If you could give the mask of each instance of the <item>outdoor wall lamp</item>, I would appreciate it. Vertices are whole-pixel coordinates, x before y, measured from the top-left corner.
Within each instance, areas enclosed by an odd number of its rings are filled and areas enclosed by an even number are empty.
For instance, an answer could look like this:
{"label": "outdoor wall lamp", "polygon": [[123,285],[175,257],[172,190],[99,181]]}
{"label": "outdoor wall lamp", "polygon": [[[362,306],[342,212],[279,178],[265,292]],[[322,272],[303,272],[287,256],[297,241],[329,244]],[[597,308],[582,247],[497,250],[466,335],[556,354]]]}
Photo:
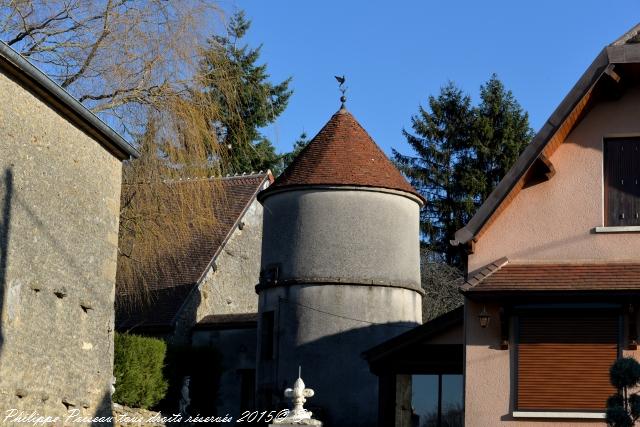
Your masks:
{"label": "outdoor wall lamp", "polygon": [[482,310],[478,316],[481,328],[486,328],[488,325],[490,321],[490,316],[486,309],[486,306],[483,306]]}

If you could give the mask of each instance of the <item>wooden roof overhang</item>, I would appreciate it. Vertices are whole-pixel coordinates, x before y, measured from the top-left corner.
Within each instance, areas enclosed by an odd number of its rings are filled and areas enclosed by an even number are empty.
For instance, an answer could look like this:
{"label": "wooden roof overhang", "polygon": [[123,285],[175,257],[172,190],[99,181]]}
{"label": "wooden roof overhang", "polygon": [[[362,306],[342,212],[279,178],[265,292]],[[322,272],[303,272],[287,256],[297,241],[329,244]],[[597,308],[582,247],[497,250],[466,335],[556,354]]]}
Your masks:
{"label": "wooden roof overhang", "polygon": [[252,329],[257,328],[258,317],[258,313],[235,313],[233,314],[207,315],[192,328],[192,331],[223,330]]}
{"label": "wooden roof overhang", "polygon": [[634,35],[640,34],[640,24],[615,42],[602,50],[529,144],[513,166],[467,224],[455,233],[455,238],[450,241],[452,245],[472,245],[504,210],[523,188],[551,179],[555,172],[549,159],[555,151],[596,102],[603,99],[615,99],[621,96],[625,88],[637,84],[640,79],[640,43],[632,42]]}
{"label": "wooden roof overhang", "polygon": [[428,322],[380,344],[362,353],[362,357],[369,362],[371,372],[377,375],[386,374],[462,374],[463,368],[463,343],[457,344],[430,344],[428,339],[463,324],[464,312],[461,306]]}

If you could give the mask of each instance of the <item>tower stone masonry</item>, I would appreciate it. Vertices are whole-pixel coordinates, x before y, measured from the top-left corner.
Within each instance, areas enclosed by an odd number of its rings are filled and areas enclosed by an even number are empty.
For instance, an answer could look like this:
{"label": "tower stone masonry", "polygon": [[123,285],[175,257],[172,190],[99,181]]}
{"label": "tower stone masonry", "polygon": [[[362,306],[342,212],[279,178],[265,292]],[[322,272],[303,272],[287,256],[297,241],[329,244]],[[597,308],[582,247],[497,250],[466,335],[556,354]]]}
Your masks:
{"label": "tower stone masonry", "polygon": [[419,212],[424,200],[395,167],[351,114],[343,106],[328,122],[273,185],[258,195],[264,207],[263,241],[260,282],[256,288],[259,295],[257,386],[258,406],[265,408],[276,406],[285,386],[297,378],[298,366],[302,366],[306,381],[314,387],[316,393],[309,409],[327,426],[376,426],[378,411],[378,380],[370,371],[360,353],[421,323],[422,311],[419,252]]}

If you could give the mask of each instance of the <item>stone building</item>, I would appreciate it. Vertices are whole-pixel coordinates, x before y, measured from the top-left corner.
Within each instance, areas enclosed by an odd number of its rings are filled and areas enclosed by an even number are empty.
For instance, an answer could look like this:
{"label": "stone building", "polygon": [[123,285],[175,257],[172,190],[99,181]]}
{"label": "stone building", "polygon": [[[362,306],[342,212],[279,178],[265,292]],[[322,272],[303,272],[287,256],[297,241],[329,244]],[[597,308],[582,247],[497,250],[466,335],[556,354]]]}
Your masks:
{"label": "stone building", "polygon": [[144,279],[148,286],[148,298],[140,302],[137,293],[119,292],[116,298],[116,326],[118,330],[165,338],[172,344],[216,347],[222,355],[222,371],[218,393],[215,414],[240,414],[241,404],[253,406],[253,390],[255,382],[255,356],[258,298],[254,289],[259,277],[262,236],[263,207],[256,199],[257,194],[268,187],[273,179],[270,172],[225,177],[220,180],[190,180],[177,183],[179,190],[195,192],[216,191],[214,186],[221,184],[223,190],[212,199],[217,224],[203,232],[195,231],[185,239],[166,249],[172,256],[171,268],[162,270],[148,270]]}
{"label": "stone building", "polygon": [[378,379],[369,371],[367,363],[361,356],[362,352],[421,323],[422,315],[422,296],[419,267],[419,212],[424,200],[409,184],[350,113],[343,106],[329,121],[280,177],[258,196],[264,207],[264,230],[259,291],[257,398],[262,408],[278,406],[284,389],[297,378],[299,364],[306,383],[317,392],[307,406],[328,426],[372,426],[377,424]]}
{"label": "stone building", "polygon": [[68,409],[75,409],[85,416],[109,416],[111,412],[110,386],[112,374],[114,317],[113,312],[121,180],[121,161],[138,154],[129,144],[39,70],[5,44],[0,42],[0,407],[5,425],[11,422],[3,417],[8,409],[23,410],[53,417],[66,415]]}

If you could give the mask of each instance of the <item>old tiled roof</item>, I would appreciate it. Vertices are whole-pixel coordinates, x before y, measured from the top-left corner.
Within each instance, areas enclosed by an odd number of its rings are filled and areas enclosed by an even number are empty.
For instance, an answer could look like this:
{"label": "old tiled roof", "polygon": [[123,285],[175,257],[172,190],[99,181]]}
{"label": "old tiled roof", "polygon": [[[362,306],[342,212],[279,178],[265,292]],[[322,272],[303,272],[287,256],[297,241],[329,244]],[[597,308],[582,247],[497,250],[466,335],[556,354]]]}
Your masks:
{"label": "old tiled roof", "polygon": [[335,114],[282,174],[276,179],[273,185],[259,196],[262,200],[273,191],[288,188],[313,185],[348,186],[358,186],[382,188],[396,190],[412,194],[423,200],[422,196],[412,187],[358,122],[349,111],[343,108]]}
{"label": "old tiled roof", "polygon": [[[135,327],[152,327],[169,326],[189,294],[220,252],[226,241],[235,229],[244,213],[258,193],[265,187],[271,178],[271,173],[260,173],[258,174],[233,176],[222,178],[222,194],[213,201],[217,204],[213,208],[217,223],[207,232],[196,231],[186,239],[187,245],[176,243],[175,248],[166,248],[172,256],[172,269],[156,270],[148,273],[145,279],[149,292],[144,302],[140,302],[141,297],[120,293],[116,294],[116,325],[120,330]],[[214,180],[195,180],[180,182],[187,192],[186,186],[203,186],[203,191],[214,191]]]}
{"label": "old tiled roof", "polygon": [[224,314],[210,315],[206,316],[197,323],[199,324],[225,323],[242,322],[256,322],[258,319],[258,313],[235,313],[233,314]]}
{"label": "old tiled roof", "polygon": [[195,327],[195,329],[224,328],[230,329],[244,327],[254,327],[257,325],[258,317],[258,313],[237,313],[235,314],[225,314],[209,315],[200,320]]}
{"label": "old tiled roof", "polygon": [[505,293],[562,291],[566,292],[575,291],[619,291],[640,290],[640,263],[630,262],[538,263],[510,263],[504,258],[491,264],[469,279],[461,288],[463,293]]}

